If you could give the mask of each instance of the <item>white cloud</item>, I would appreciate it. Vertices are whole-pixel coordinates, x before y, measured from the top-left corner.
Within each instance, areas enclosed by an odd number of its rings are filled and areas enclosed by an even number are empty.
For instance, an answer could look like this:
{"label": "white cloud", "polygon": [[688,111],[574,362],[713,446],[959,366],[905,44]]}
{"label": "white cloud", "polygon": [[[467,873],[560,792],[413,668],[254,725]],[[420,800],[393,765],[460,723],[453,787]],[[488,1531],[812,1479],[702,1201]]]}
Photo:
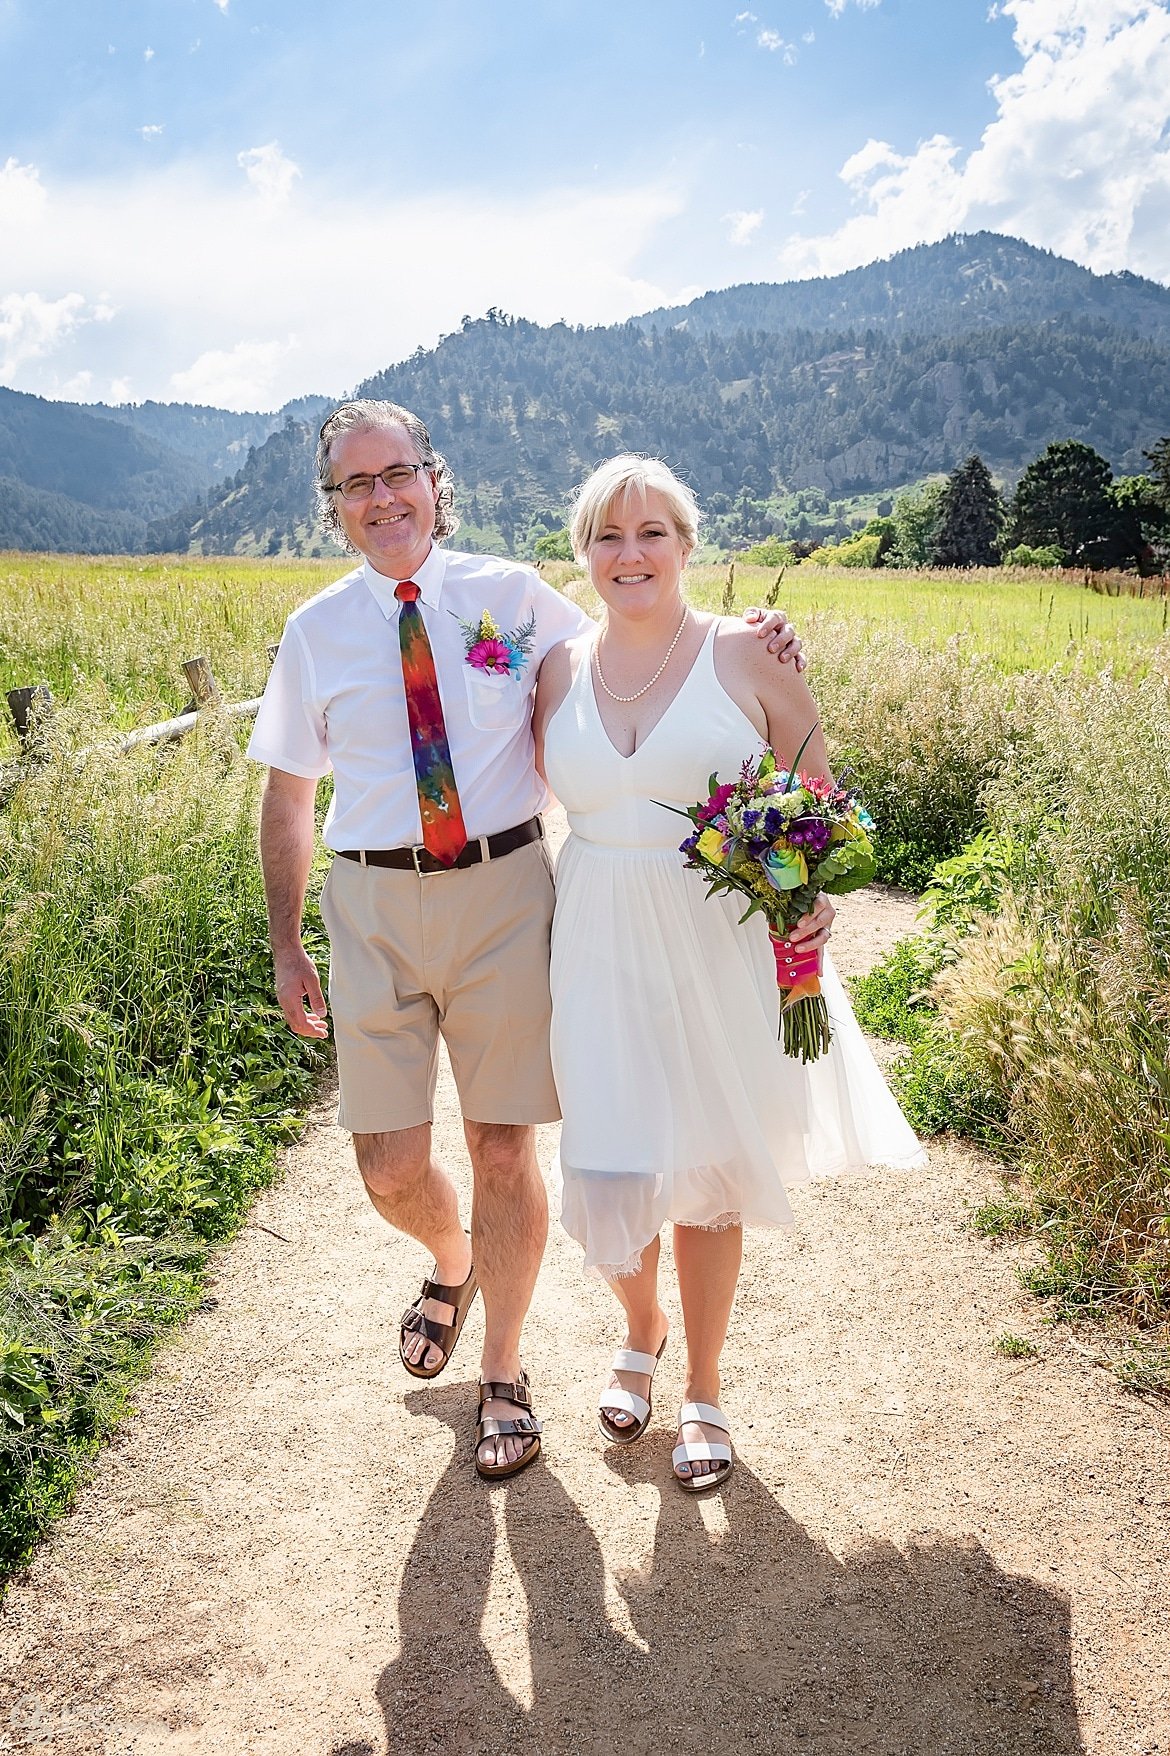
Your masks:
{"label": "white cloud", "polygon": [[275,389],[282,360],[297,349],[296,337],[291,336],[285,341],[242,340],[229,350],[213,349],[205,351],[188,369],[171,374],[170,386],[178,400],[224,407],[255,409],[270,407],[281,400]]}
{"label": "white cloud", "polygon": [[[646,279],[639,263],[661,229],[683,211],[684,201],[674,182],[566,185],[538,195],[465,193],[387,196],[380,188],[350,199],[306,169],[291,200],[256,198],[289,187],[296,172],[276,147],[242,154],[247,180],[230,160],[215,181],[204,167],[181,161],[157,164],[152,153],[132,180],[41,181],[35,166],[11,163],[0,171],[0,297],[38,297],[44,307],[71,295],[48,336],[32,323],[38,307],[20,308],[23,364],[8,377],[17,387],[53,396],[82,369],[93,373],[95,388],[118,380],[118,399],[207,394],[215,387],[241,406],[272,405],[308,391],[343,392],[370,374],[457,328],[463,315],[495,306],[542,322],[607,323],[673,300],[675,288]],[[404,247],[427,266],[425,274],[402,274]],[[52,352],[28,353],[33,334],[56,341]]]}
{"label": "white cloud", "polygon": [[84,296],[76,291],[52,300],[44,297],[37,291],[23,293],[9,293],[0,298],[0,380],[6,381],[18,374],[21,368],[54,352],[65,338],[81,323],[86,321]]}
{"label": "white cloud", "polygon": [[995,229],[1009,232],[1104,271],[1126,267],[1163,280],[1170,276],[1170,10],[1159,0],[1002,0],[1001,15],[1011,18],[1021,66],[989,82],[997,113],[968,155],[949,137],[937,133],[907,153],[872,138],[842,166],[840,174],[859,210],[833,233],[791,237],[780,254],[781,269],[792,274],[832,273],[955,230]]}
{"label": "white cloud", "polygon": [[133,391],[131,382],[128,378],[120,377],[111,380],[107,397],[99,400],[105,400],[115,405],[133,400]]}
{"label": "white cloud", "polygon": [[144,51],[143,56],[144,60],[148,62],[152,60],[155,56],[155,50],[151,47],[147,47]]}
{"label": "white cloud", "polygon": [[43,214],[47,201],[47,194],[41,182],[38,170],[34,165],[22,165],[11,156],[0,169],[0,225],[15,227],[37,221]]}
{"label": "white cloud", "polygon": [[803,214],[812,191],[806,188],[799,191],[792,205],[791,212],[792,216],[799,216]]}
{"label": "white cloud", "polygon": [[752,23],[757,22],[757,15],[750,11],[743,11],[735,15],[735,24]]}
{"label": "white cloud", "polygon": [[245,171],[250,183],[264,201],[272,203],[286,202],[291,193],[293,184],[301,175],[300,168],[283,153],[278,143],[274,141],[262,146],[249,149],[237,154],[237,163]]}
{"label": "white cloud", "polygon": [[738,210],[727,213],[723,217],[729,224],[729,241],[737,246],[747,244],[763,223],[764,215],[763,210],[746,211]]}
{"label": "white cloud", "polygon": [[[825,4],[831,15],[835,17],[841,17],[851,0],[825,0]],[[857,5],[859,9],[864,10],[874,9],[881,4],[881,0],[852,0],[853,4]]]}
{"label": "white cloud", "polygon": [[85,400],[91,393],[93,382],[93,373],[88,370],[81,370],[61,386],[61,397],[72,400]]}
{"label": "white cloud", "polygon": [[144,125],[138,129],[140,136],[145,140],[157,138],[163,134],[165,125],[157,124]]}
{"label": "white cloud", "polygon": [[758,47],[771,52],[781,52],[786,65],[794,65],[797,59],[798,52],[794,44],[785,41],[779,33],[771,29],[765,28],[759,31],[756,39]]}
{"label": "white cloud", "polygon": [[229,0],[214,0],[214,3],[222,13],[226,14],[229,7]]}
{"label": "white cloud", "polygon": [[803,32],[801,40],[805,45],[812,45],[815,41],[815,31],[811,28]]}

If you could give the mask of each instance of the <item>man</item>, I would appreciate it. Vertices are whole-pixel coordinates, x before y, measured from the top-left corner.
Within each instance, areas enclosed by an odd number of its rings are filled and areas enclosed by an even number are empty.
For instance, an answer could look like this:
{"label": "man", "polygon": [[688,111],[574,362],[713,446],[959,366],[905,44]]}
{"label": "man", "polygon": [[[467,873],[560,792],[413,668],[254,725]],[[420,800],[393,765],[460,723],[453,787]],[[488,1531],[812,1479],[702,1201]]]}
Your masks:
{"label": "man", "polygon": [[[559,1118],[548,1053],[551,874],[539,813],[548,796],[534,768],[530,719],[537,673],[547,650],[589,626],[585,614],[523,565],[445,550],[435,542],[456,530],[451,473],[418,417],[390,402],[353,402],[334,410],[321,429],[316,462],[324,524],[362,557],[362,564],[291,615],[259,711],[248,755],[268,765],[260,838],[278,999],[289,1028],[310,1039],[327,1036],[326,1009],[317,972],[301,941],[301,916],[313,851],[316,784],[331,768],[335,786],[322,837],[336,853],[320,901],[331,947],[330,990],[340,1083],[339,1125],[352,1130],[359,1171],[377,1212],[430,1250],[436,1269],[403,1319],[399,1353],[408,1373],[433,1378],[448,1362],[478,1288],[486,1310],[475,1468],[487,1478],[511,1474],[537,1457],[541,1434],[520,1360],[520,1338],[547,1235],[547,1202],[535,1155],[535,1124]],[[474,1185],[471,1236],[462,1229],[454,1185],[431,1153],[431,1127],[439,1032],[447,1043],[461,1105]],[[780,616],[759,630],[781,657],[799,659],[799,642]]]}

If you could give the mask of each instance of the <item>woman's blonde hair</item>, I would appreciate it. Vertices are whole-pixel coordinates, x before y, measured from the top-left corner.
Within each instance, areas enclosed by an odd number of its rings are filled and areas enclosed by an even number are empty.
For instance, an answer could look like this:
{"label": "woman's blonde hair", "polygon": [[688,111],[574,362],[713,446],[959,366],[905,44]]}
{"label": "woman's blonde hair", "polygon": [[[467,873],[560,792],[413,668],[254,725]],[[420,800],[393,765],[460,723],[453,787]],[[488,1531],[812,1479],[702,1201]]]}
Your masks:
{"label": "woman's blonde hair", "polygon": [[582,563],[608,521],[609,511],[616,501],[627,501],[632,494],[644,498],[649,490],[660,493],[667,503],[674,528],[688,555],[697,546],[700,515],[695,493],[661,459],[633,454],[621,454],[599,465],[574,494],[569,534],[574,556]]}

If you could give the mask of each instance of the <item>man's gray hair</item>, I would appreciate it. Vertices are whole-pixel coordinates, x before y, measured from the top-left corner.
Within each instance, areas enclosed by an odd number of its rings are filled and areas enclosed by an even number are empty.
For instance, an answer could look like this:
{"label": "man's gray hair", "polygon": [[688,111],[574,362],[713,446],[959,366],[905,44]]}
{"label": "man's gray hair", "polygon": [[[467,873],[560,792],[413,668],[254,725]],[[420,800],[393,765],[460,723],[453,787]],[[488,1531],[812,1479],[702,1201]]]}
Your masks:
{"label": "man's gray hair", "polygon": [[434,537],[439,541],[455,534],[461,522],[454,510],[454,478],[446,459],[433,447],[427,427],[418,416],[401,406],[385,400],[362,399],[343,403],[329,415],[321,426],[316,453],[316,489],[319,521],[325,533],[344,548],[351,548],[338,515],[335,494],[326,491],[333,485],[331,475],[331,445],[343,434],[354,431],[373,431],[396,426],[404,428],[415,448],[419,459],[433,476],[438,488]]}

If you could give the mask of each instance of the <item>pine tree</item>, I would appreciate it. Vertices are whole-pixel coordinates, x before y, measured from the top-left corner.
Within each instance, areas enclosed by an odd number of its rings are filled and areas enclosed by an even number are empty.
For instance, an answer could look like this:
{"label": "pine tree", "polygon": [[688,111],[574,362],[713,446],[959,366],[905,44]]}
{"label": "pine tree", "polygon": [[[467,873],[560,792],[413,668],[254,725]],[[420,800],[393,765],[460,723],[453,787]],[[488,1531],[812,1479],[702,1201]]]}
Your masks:
{"label": "pine tree", "polygon": [[934,538],[931,559],[935,566],[964,568],[996,566],[999,561],[999,546],[1005,515],[1002,499],[985,464],[977,454],[972,454],[950,474],[942,497],[940,522]]}
{"label": "pine tree", "polygon": [[1111,493],[1113,473],[1108,461],[1091,447],[1078,441],[1054,442],[1024,470],[1013,501],[1014,541],[1035,547],[1056,546],[1062,551],[1064,565],[1106,566],[1113,564],[1117,541],[1117,513]]}

